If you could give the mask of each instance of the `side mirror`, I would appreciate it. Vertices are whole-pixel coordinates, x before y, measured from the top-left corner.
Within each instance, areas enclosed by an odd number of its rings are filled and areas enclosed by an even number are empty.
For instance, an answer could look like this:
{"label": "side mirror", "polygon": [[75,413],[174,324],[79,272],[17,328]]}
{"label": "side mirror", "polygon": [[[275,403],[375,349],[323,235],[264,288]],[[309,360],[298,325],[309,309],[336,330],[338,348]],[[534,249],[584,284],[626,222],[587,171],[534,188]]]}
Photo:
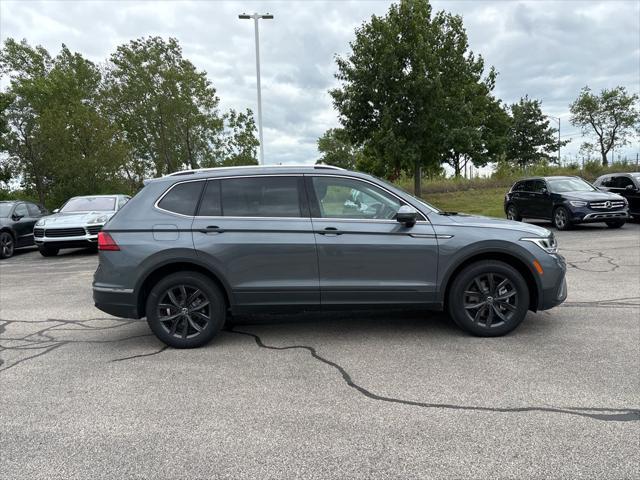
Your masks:
{"label": "side mirror", "polygon": [[12,220],[17,221],[18,221],[24,217],[22,215],[14,214],[12,216]]}
{"label": "side mirror", "polygon": [[548,188],[542,188],[541,191],[542,195],[548,195],[549,193],[550,192],[546,189]]}
{"label": "side mirror", "polygon": [[404,224],[406,227],[410,227],[414,226],[416,222],[418,217],[418,213],[416,209],[412,207],[407,205],[402,205],[399,209],[396,215],[396,220],[400,223]]}
{"label": "side mirror", "polygon": [[633,185],[627,185],[625,188],[626,191],[635,191],[638,189]]}
{"label": "side mirror", "polygon": [[52,213],[58,213],[59,211],[59,209],[57,208],[53,210]]}

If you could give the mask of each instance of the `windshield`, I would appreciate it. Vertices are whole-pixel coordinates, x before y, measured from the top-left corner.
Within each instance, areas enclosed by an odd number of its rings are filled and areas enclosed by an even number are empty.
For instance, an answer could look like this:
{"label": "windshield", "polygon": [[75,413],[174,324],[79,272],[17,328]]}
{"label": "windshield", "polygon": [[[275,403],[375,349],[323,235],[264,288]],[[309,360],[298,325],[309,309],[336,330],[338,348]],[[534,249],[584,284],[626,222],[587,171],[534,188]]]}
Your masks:
{"label": "windshield", "polygon": [[13,203],[0,203],[0,217],[8,217],[13,207]]}
{"label": "windshield", "polygon": [[77,197],[79,198],[74,198],[68,201],[60,211],[65,213],[74,212],[105,211],[115,211],[115,197]]}
{"label": "windshield", "polygon": [[595,188],[585,181],[581,179],[577,178],[566,178],[562,179],[548,179],[547,182],[549,186],[551,192],[555,193],[574,192],[597,191]]}

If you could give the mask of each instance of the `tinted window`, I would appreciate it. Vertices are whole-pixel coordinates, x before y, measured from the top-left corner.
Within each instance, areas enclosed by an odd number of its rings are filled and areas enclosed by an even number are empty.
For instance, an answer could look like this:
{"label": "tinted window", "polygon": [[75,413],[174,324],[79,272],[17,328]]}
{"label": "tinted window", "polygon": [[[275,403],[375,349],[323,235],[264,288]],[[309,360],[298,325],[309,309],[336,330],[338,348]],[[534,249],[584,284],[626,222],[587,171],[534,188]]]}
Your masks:
{"label": "tinted window", "polygon": [[595,182],[601,186],[607,187],[611,187],[612,185],[612,177],[604,177],[599,182]]}
{"label": "tinted window", "polygon": [[14,211],[14,215],[25,217],[29,216],[29,214],[26,205],[23,203],[19,203],[16,207]]}
{"label": "tinted window", "polygon": [[522,191],[524,190],[525,182],[518,182],[513,186],[512,191]]}
{"label": "tinted window", "polygon": [[533,182],[532,180],[528,180],[528,181],[523,182],[523,187],[522,189],[523,191],[532,192],[534,187],[533,186]]}
{"label": "tinted window", "polygon": [[222,215],[220,192],[220,181],[216,180],[214,181],[208,181],[206,185],[198,214],[200,216],[218,216]]}
{"label": "tinted window", "polygon": [[627,187],[629,185],[633,185],[633,183],[631,179],[627,177],[623,176],[615,176],[617,177],[613,177],[613,185],[611,185],[615,188],[619,188],[623,189]]}
{"label": "tinted window", "polygon": [[162,199],[157,206],[168,211],[185,215],[194,216],[196,208],[204,182],[188,182],[175,185]]}
{"label": "tinted window", "polygon": [[541,193],[543,189],[546,189],[546,185],[544,181],[540,180],[535,180],[531,182],[532,184],[532,192]]}
{"label": "tinted window", "polygon": [[28,203],[30,204],[27,204],[27,208],[29,213],[29,216],[34,217],[38,217],[42,215],[41,211],[37,205]]}
{"label": "tinted window", "polygon": [[336,177],[313,177],[312,182],[314,191],[318,204],[319,216],[325,218],[377,219],[393,219],[402,203],[396,198],[384,191],[368,183],[356,180]]}
{"label": "tinted window", "polygon": [[298,177],[277,177],[265,176],[260,177],[229,179],[221,180],[222,211],[224,216],[263,217],[301,217],[300,199],[298,185]]}

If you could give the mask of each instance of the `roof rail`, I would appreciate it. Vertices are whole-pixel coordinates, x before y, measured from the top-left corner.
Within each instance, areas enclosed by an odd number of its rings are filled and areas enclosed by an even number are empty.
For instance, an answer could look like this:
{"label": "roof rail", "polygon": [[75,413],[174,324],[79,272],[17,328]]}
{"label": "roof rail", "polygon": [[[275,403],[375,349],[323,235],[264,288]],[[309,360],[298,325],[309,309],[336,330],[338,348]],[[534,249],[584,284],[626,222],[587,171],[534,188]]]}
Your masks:
{"label": "roof rail", "polygon": [[321,169],[344,170],[343,168],[335,166],[329,165],[298,164],[289,164],[287,165],[250,165],[238,166],[216,167],[182,170],[165,175],[168,176],[177,176],[194,174],[202,172],[238,169],[275,168],[310,168]]}

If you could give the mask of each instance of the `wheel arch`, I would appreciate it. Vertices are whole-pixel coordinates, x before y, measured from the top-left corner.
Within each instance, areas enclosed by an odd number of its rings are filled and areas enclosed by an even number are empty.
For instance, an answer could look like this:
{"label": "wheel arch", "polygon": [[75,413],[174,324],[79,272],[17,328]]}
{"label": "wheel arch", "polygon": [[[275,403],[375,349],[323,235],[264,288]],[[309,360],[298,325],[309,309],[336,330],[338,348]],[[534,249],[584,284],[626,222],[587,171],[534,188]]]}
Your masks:
{"label": "wheel arch", "polygon": [[509,265],[516,269],[523,277],[528,286],[530,295],[529,304],[529,310],[537,311],[540,299],[541,286],[534,273],[526,261],[515,254],[511,252],[497,251],[494,250],[477,253],[470,255],[459,261],[448,271],[443,280],[444,287],[442,301],[446,310],[451,285],[458,274],[466,267],[474,263],[487,260],[500,261]]}
{"label": "wheel arch", "polygon": [[158,265],[146,273],[136,290],[137,311],[140,318],[146,316],[146,300],[150,291],[159,280],[170,274],[178,272],[192,271],[200,273],[208,277],[221,291],[224,297],[227,308],[232,308],[232,294],[230,289],[224,278],[219,273],[215,272],[209,267],[202,264],[193,259],[183,260],[169,262]]}

